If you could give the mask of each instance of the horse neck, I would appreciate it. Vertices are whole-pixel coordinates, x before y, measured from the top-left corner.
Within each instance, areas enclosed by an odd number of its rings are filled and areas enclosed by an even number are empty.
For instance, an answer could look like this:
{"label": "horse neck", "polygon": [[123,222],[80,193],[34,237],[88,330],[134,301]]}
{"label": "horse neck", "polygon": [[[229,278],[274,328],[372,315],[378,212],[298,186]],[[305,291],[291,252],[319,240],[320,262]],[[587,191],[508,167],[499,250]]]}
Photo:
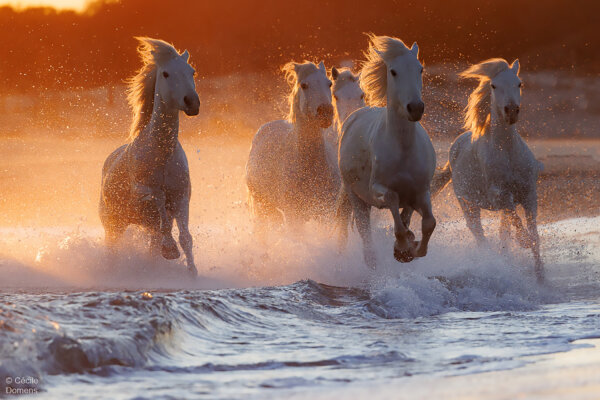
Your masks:
{"label": "horse neck", "polygon": [[158,162],[166,161],[173,153],[178,141],[179,117],[179,111],[177,108],[169,107],[159,94],[155,92],[153,106],[152,115],[147,125],[142,130],[136,140],[152,148],[156,152],[163,156],[155,158]]}
{"label": "horse neck", "polygon": [[499,117],[494,104],[492,103],[489,128],[488,133],[494,146],[500,149],[509,149],[514,143],[514,138],[518,135],[514,124],[512,125],[507,124],[505,120]]}
{"label": "horse neck", "polygon": [[326,157],[324,136],[321,128],[315,123],[307,121],[298,121],[295,125],[295,129],[298,140],[298,150],[300,159],[300,163],[312,169],[316,166],[327,164]]}
{"label": "horse neck", "polygon": [[386,133],[391,141],[397,141],[401,148],[408,149],[412,147],[415,141],[416,123],[408,120],[395,111],[398,108],[390,104],[389,99],[386,108]]}

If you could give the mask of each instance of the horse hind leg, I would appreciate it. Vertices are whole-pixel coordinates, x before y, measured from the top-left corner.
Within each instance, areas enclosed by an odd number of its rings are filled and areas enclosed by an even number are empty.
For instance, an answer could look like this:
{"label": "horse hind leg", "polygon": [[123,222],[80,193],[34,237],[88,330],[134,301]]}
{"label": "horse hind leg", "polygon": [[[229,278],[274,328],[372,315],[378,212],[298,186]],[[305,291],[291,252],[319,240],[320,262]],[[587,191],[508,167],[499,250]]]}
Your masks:
{"label": "horse hind leg", "polygon": [[535,264],[535,271],[537,278],[540,282],[544,280],[544,265],[540,253],[540,241],[539,234],[537,228],[537,205],[531,207],[526,207],[525,210],[527,225],[529,233],[530,247],[533,253]]}
{"label": "horse hind leg", "polygon": [[189,271],[193,276],[197,276],[197,270],[194,259],[193,250],[193,238],[189,230],[189,202],[184,201],[176,216],[176,220],[179,232],[179,241],[184,253],[186,257],[186,263]]}
{"label": "horse hind leg", "polygon": [[463,213],[465,217],[467,226],[474,236],[476,240],[479,245],[485,244],[486,241],[483,229],[481,223],[481,217],[480,208],[471,205],[461,198],[457,198],[462,209]]}
{"label": "horse hind leg", "polygon": [[370,218],[370,206],[352,194],[350,194],[350,200],[354,213],[357,229],[363,242],[363,248],[364,260],[367,266],[371,269],[376,269],[376,256],[373,248]]}
{"label": "horse hind leg", "polygon": [[428,191],[421,199],[418,205],[418,209],[419,209],[422,216],[422,240],[418,244],[416,248],[415,257],[423,257],[427,254],[428,246],[429,241],[435,229],[437,223],[432,213],[431,198]]}
{"label": "horse hind leg", "polygon": [[339,191],[336,203],[336,216],[335,214],[337,228],[339,232],[338,245],[338,251],[341,252],[346,246],[348,238],[348,228],[352,214],[352,207],[346,187],[342,184]]}

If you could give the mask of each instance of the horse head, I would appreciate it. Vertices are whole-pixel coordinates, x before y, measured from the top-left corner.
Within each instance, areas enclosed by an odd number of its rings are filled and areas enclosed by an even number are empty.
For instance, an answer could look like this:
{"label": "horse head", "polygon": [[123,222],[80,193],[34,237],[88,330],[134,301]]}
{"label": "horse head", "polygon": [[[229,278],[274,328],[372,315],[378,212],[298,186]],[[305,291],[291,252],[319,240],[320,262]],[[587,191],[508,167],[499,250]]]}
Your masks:
{"label": "horse head", "polygon": [[496,108],[497,115],[507,124],[512,125],[518,121],[521,99],[521,90],[522,84],[518,75],[520,66],[518,60],[515,60],[509,68],[504,70],[490,80],[492,107]]}
{"label": "horse head", "polygon": [[162,60],[157,60],[157,72],[156,91],[164,101],[172,107],[183,111],[189,116],[198,115],[200,103],[199,97],[196,91],[194,77],[195,71],[188,62],[189,57],[189,53],[186,49],[182,54]]}

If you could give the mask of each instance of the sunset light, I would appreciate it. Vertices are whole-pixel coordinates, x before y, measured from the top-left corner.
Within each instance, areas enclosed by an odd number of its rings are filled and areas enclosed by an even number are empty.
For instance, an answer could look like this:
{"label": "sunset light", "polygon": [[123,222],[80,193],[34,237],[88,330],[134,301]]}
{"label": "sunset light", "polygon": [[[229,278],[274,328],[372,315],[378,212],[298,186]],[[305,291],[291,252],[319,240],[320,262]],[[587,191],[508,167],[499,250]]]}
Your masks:
{"label": "sunset light", "polygon": [[13,7],[17,9],[22,9],[30,7],[52,7],[60,10],[64,10],[68,9],[82,12],[89,0],[17,0],[15,1],[8,1],[0,2],[0,5],[8,5]]}
{"label": "sunset light", "polygon": [[409,400],[442,399],[499,400],[515,399],[584,400],[600,398],[600,69],[599,0],[0,0],[0,391],[0,399],[184,399]]}

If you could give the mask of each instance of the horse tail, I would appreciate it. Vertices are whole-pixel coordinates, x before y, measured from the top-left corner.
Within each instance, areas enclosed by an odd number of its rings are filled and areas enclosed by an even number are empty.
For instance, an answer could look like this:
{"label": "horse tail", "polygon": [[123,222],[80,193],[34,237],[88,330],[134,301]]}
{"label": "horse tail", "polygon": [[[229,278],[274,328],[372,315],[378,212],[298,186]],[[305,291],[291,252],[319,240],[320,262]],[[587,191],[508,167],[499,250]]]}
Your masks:
{"label": "horse tail", "polygon": [[337,224],[337,228],[339,231],[339,250],[341,251],[345,246],[347,241],[348,235],[348,226],[350,222],[352,215],[352,207],[350,202],[349,195],[343,183],[341,183],[336,202],[336,214],[335,216]]}
{"label": "horse tail", "polygon": [[431,197],[433,198],[443,190],[450,182],[452,178],[452,174],[449,160],[442,169],[437,169],[433,177],[431,184]]}

